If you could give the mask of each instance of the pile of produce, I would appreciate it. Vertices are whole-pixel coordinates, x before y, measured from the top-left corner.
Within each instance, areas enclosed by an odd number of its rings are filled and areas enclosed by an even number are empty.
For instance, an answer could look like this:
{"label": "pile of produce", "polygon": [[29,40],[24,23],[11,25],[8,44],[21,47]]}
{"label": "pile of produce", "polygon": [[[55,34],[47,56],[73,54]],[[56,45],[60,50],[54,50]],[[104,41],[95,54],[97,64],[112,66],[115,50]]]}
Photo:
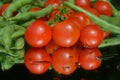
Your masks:
{"label": "pile of produce", "polygon": [[98,49],[105,48],[111,46],[113,46],[120,45],[120,11],[114,7],[110,1],[111,0],[3,0],[5,1],[0,1],[0,60],[1,68],[3,71],[12,68],[13,65],[18,64],[25,64],[26,67],[31,73],[36,74],[42,74],[49,70],[53,69],[57,72],[64,75],[69,75],[73,73],[76,69],[81,68],[88,71],[98,69],[101,64],[104,59],[119,55],[117,53],[110,55],[105,55]]}

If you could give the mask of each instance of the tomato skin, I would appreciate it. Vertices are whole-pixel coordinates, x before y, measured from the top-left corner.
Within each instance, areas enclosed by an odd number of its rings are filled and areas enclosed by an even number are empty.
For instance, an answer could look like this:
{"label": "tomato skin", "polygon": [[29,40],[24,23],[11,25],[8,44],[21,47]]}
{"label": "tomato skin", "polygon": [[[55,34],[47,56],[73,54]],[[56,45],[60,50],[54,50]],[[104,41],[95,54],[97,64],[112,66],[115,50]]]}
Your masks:
{"label": "tomato skin", "polygon": [[85,47],[91,48],[95,48],[99,46],[97,45],[100,45],[102,43],[103,39],[103,33],[101,29],[100,30],[99,26],[95,25],[88,25],[86,26],[82,29],[80,35],[81,33],[80,38],[80,39],[82,43],[84,46]]}
{"label": "tomato skin", "polygon": [[110,32],[108,31],[103,31],[103,38],[107,38],[110,34]]}
{"label": "tomato skin", "polygon": [[32,48],[28,50],[27,50],[24,57],[24,62],[26,67],[31,73],[36,74],[42,74],[46,72],[48,70],[51,63],[51,58],[47,52],[42,48]]}
{"label": "tomato skin", "polygon": [[91,7],[91,3],[90,0],[75,0],[75,4],[78,6],[83,7]]}
{"label": "tomato skin", "polygon": [[56,9],[60,4],[60,0],[46,0],[44,4],[44,8],[45,7],[51,4],[52,6],[53,4],[53,8]]}
{"label": "tomato skin", "polygon": [[59,48],[60,48],[60,46],[56,44],[54,40],[52,39],[45,47],[46,51],[51,55]]}
{"label": "tomato skin", "polygon": [[112,16],[113,13],[112,10],[113,12],[112,8],[109,3],[108,3],[104,1],[98,1],[93,5],[93,9],[94,7],[100,14],[108,16]]}
{"label": "tomato skin", "polygon": [[99,17],[100,14],[99,13],[95,8],[87,7],[83,7],[84,9],[95,15]]}
{"label": "tomato skin", "polygon": [[80,34],[80,30],[78,28],[76,24],[72,23],[67,20],[64,21],[59,23],[54,26],[53,31],[53,39],[55,42],[57,44],[63,47],[69,47],[75,44],[79,38]]}
{"label": "tomato skin", "polygon": [[41,8],[37,7],[33,8],[32,7],[29,11],[29,12],[33,12],[41,10]]}
{"label": "tomato skin", "polygon": [[53,53],[52,58],[52,66],[55,71],[60,73],[61,74],[65,75],[69,75],[73,73],[76,69],[77,68],[76,64],[78,61],[77,57],[74,52],[71,48],[60,48],[58,49]]}
{"label": "tomato skin", "polygon": [[76,12],[74,15],[75,18],[79,18],[79,19],[83,26],[85,26],[89,24],[90,23],[90,19],[89,16],[88,16],[85,14],[81,12]]}
{"label": "tomato skin", "polygon": [[100,65],[102,61],[97,57],[100,57],[102,55],[98,48],[91,48],[93,49],[89,48],[86,48],[82,50],[80,55],[79,56],[79,62],[81,67],[86,70],[93,70],[97,69]]}
{"label": "tomato skin", "polygon": [[52,30],[50,26],[44,21],[38,19],[38,20],[35,21],[26,29],[25,34],[25,39],[28,44],[33,47],[42,47],[46,45],[46,43],[47,45],[50,40],[51,40],[52,36]]}

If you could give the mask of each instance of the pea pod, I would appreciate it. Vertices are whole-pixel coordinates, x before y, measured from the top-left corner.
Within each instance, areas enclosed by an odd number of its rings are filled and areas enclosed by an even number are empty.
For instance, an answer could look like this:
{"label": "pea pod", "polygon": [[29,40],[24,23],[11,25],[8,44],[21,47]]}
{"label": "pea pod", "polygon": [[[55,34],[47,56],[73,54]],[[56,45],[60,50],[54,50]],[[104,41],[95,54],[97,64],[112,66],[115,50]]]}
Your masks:
{"label": "pea pod", "polygon": [[24,47],[25,41],[23,37],[21,37],[17,39],[14,46],[10,48],[13,49],[18,49],[16,50],[21,49]]}
{"label": "pea pod", "polygon": [[14,30],[14,27],[8,26],[4,28],[4,31],[2,37],[2,41],[1,41],[6,50],[9,50],[12,42],[12,40],[11,36]]}
{"label": "pea pod", "polygon": [[7,9],[3,12],[3,15],[6,19],[12,16],[13,12],[14,12],[18,9],[24,5],[32,3],[34,0],[18,0],[16,1],[11,3]]}
{"label": "pea pod", "polygon": [[104,39],[101,45],[99,45],[99,48],[102,48],[111,46],[120,45],[120,37],[111,37],[113,38]]}
{"label": "pea pod", "polygon": [[16,31],[12,34],[11,38],[12,36],[12,40],[14,38],[16,38],[24,35],[25,31],[25,29],[20,29]]}
{"label": "pea pod", "polygon": [[107,22],[108,21],[105,21],[96,16],[89,12],[80,7],[77,6],[69,2],[64,2],[64,4],[70,7],[71,8],[72,8],[77,11],[82,12],[88,15],[91,19],[91,20],[101,27],[103,29],[108,31],[112,33],[120,34],[120,27],[117,26]]}
{"label": "pea pod", "polygon": [[22,14],[20,14],[14,17],[12,17],[8,20],[18,21],[25,20],[29,20],[33,18],[40,18],[48,14],[52,11],[52,5],[48,5],[46,8],[42,9],[39,11],[33,12],[29,12]]}

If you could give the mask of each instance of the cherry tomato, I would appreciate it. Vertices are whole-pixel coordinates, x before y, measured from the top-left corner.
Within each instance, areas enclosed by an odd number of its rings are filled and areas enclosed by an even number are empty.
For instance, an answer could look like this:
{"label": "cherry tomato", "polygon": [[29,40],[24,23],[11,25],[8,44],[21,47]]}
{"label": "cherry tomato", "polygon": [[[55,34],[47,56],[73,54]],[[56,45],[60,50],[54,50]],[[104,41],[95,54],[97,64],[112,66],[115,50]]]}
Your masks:
{"label": "cherry tomato", "polygon": [[53,39],[45,46],[46,51],[51,55],[57,50],[60,46],[55,43]]}
{"label": "cherry tomato", "polygon": [[83,7],[91,7],[91,3],[90,0],[75,0],[75,4],[78,6]]}
{"label": "cherry tomato", "polygon": [[76,64],[78,61],[77,57],[74,52],[71,48],[60,48],[58,49],[53,53],[52,58],[52,66],[55,71],[60,73],[61,74],[65,75],[69,75],[73,73],[76,69],[77,68]]}
{"label": "cherry tomato", "polygon": [[88,25],[90,23],[90,19],[89,16],[88,16],[85,14],[81,12],[76,12],[74,15],[75,18],[79,18],[79,19],[83,26]]}
{"label": "cherry tomato", "polygon": [[100,14],[99,13],[95,8],[87,7],[83,7],[84,9],[95,15],[99,17]]}
{"label": "cherry tomato", "polygon": [[83,27],[83,23],[78,19],[80,18],[72,16],[67,19],[72,23],[76,24],[80,31]]}
{"label": "cherry tomato", "polygon": [[36,74],[42,74],[46,72],[49,68],[51,63],[51,58],[47,52],[42,48],[32,48],[27,51],[26,52],[24,58],[24,62],[26,67],[31,73]]}
{"label": "cherry tomato", "polygon": [[50,39],[51,41],[52,35],[52,30],[50,26],[44,21],[37,19],[39,20],[34,21],[30,26],[29,25],[25,32],[25,39],[28,44],[33,47],[42,47],[49,43]]}
{"label": "cherry tomato", "polygon": [[111,33],[107,31],[103,31],[103,38],[107,38],[110,34]]}
{"label": "cherry tomato", "polygon": [[88,25],[84,27],[81,31],[80,39],[82,43],[85,47],[92,48],[98,47],[98,45],[99,45],[102,43],[103,39],[103,33],[100,27],[96,25]]}
{"label": "cherry tomato", "polygon": [[56,9],[60,4],[60,0],[46,0],[44,4],[44,8],[45,7],[51,4],[52,6],[53,4],[53,8]]}
{"label": "cherry tomato", "polygon": [[55,42],[57,44],[63,47],[69,47],[75,44],[79,38],[80,34],[80,31],[76,24],[73,23],[68,21],[69,20],[65,20],[65,21],[59,23],[54,26],[53,31],[53,39]]}
{"label": "cherry tomato", "polygon": [[89,48],[86,48],[82,50],[80,55],[79,56],[79,62],[81,67],[86,70],[93,70],[97,69],[100,65],[102,61],[98,58],[102,55],[98,48],[91,48],[93,49]]}
{"label": "cherry tomato", "polygon": [[98,1],[93,5],[93,9],[94,7],[100,14],[108,16],[112,16],[113,12],[112,8],[108,2],[102,1]]}

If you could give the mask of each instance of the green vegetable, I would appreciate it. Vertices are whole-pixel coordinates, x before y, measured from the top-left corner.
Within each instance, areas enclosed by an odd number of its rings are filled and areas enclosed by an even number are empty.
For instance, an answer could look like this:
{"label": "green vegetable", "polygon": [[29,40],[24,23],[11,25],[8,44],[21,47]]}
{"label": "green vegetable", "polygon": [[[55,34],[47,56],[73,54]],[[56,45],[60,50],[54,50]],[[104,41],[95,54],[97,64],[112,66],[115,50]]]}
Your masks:
{"label": "green vegetable", "polygon": [[14,46],[9,49],[22,49],[24,47],[25,43],[25,41],[23,37],[18,38],[15,42],[14,45]]}
{"label": "green vegetable", "polygon": [[6,12],[3,12],[3,15],[6,19],[12,16],[13,12],[14,12],[24,5],[28,4],[33,2],[35,0],[18,0],[16,1],[11,3],[9,7],[4,11]]}
{"label": "green vegetable", "polygon": [[102,48],[111,46],[120,45],[120,37],[110,37],[112,38],[104,39],[101,45],[99,45],[99,48]]}
{"label": "green vegetable", "polygon": [[82,8],[75,5],[69,2],[64,2],[64,4],[74,9],[74,10],[82,12],[88,15],[91,19],[93,21],[97,24],[102,28],[105,30],[112,32],[110,33],[115,33],[120,34],[120,27],[117,26],[107,22],[108,21],[103,20],[96,16],[87,11]]}
{"label": "green vegetable", "polygon": [[39,11],[33,12],[29,12],[22,14],[20,14],[14,17],[12,17],[8,20],[20,21],[22,20],[26,21],[24,20],[29,20],[35,18],[40,18],[48,14],[52,11],[52,5],[48,5],[47,7]]}

